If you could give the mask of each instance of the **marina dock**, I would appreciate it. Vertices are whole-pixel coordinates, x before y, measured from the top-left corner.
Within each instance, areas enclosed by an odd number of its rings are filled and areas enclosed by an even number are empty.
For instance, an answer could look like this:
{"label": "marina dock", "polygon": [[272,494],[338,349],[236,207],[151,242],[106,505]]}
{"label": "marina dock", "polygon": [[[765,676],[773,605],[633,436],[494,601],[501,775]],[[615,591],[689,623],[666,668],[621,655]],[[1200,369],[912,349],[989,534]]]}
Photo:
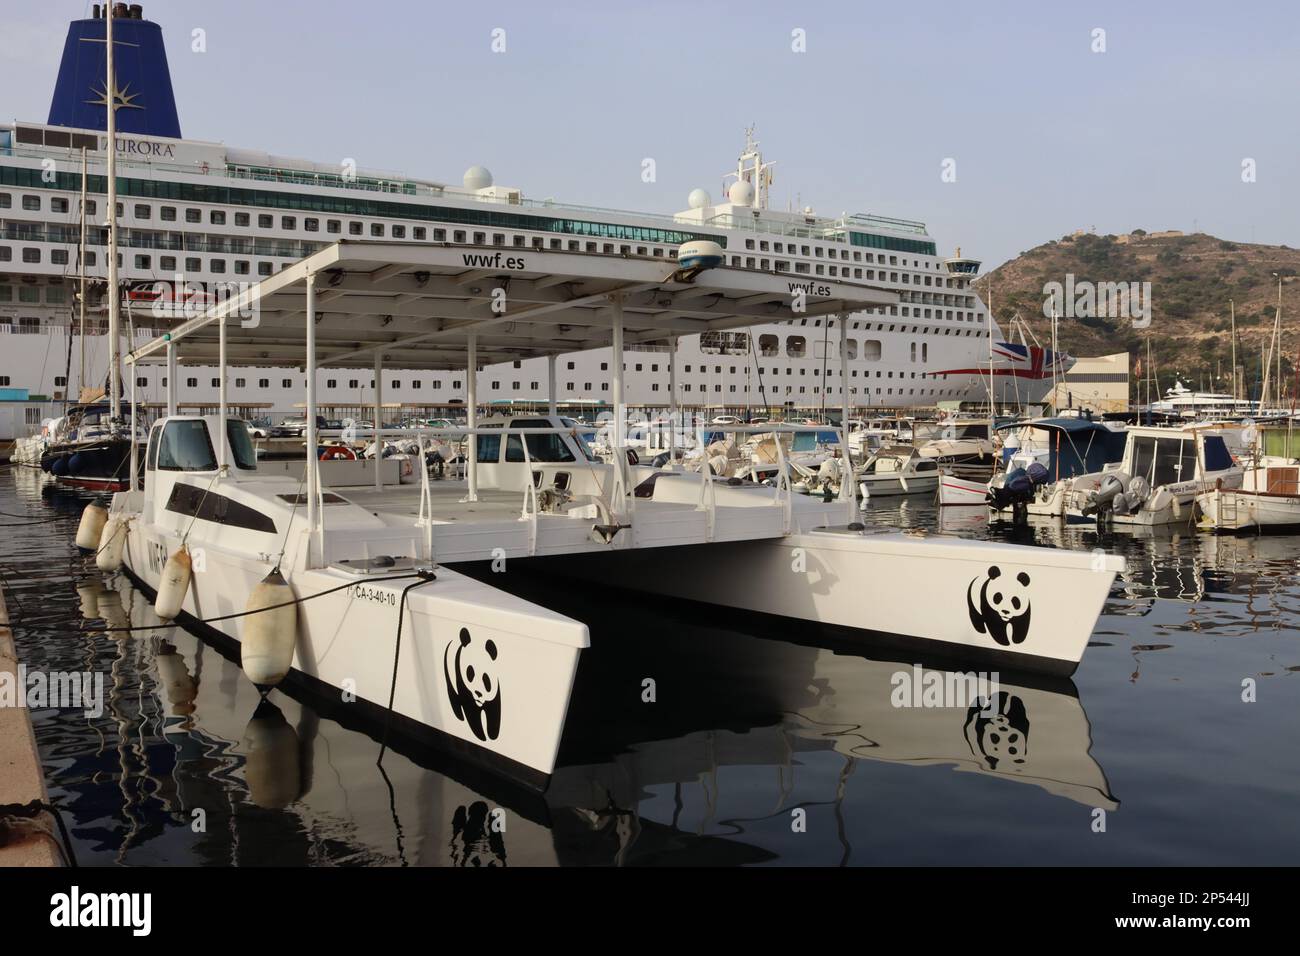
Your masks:
{"label": "marina dock", "polygon": [[[28,710],[25,706],[0,706],[0,805],[26,804],[33,800],[48,802],[43,770]],[[30,820],[0,819],[0,867],[51,867],[61,865],[62,861],[56,842],[54,821],[47,813]],[[3,592],[0,589],[0,681],[18,687],[18,658]]]}

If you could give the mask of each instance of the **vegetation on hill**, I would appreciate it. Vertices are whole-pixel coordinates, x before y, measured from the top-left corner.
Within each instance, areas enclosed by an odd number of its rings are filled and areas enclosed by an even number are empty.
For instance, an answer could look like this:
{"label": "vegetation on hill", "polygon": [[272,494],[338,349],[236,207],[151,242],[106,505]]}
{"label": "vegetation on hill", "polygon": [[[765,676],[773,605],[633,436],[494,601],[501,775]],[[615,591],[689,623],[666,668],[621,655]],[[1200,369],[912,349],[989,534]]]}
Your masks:
{"label": "vegetation on hill", "polygon": [[[1232,349],[1230,303],[1235,304],[1238,366],[1242,367],[1246,393],[1257,395],[1262,371],[1261,345],[1266,354],[1278,300],[1278,275],[1282,280],[1282,376],[1286,394],[1295,394],[1296,353],[1300,338],[1300,251],[1285,247],[1225,241],[1206,234],[1149,233],[1137,230],[1126,236],[1078,233],[1035,247],[980,278],[976,286],[1004,328],[1016,313],[1030,325],[1044,344],[1050,342],[1050,319],[1044,315],[1048,283],[1064,283],[1070,274],[1076,283],[1150,283],[1150,324],[1147,328],[1134,327],[1133,320],[1115,315],[1069,316],[1058,319],[1058,345],[1078,357],[1129,351],[1134,365],[1141,357],[1143,379],[1151,374],[1145,358],[1149,341],[1161,393],[1178,377],[1190,388],[1231,392]],[[1134,399],[1142,397],[1136,374],[1132,375]]]}

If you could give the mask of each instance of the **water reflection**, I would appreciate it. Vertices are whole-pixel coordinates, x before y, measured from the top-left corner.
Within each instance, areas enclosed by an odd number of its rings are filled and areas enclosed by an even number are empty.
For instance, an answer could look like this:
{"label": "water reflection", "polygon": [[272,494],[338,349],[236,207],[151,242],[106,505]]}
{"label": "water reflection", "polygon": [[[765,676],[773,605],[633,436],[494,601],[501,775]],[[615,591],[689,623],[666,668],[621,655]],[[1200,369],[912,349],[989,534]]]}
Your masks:
{"label": "water reflection", "polygon": [[[990,701],[944,701],[948,706],[899,706],[897,691],[906,681],[951,684],[954,672],[918,661],[870,656],[779,625],[738,627],[726,614],[564,589],[541,577],[511,584],[513,590],[589,621],[594,644],[582,659],[557,773],[543,796],[531,794],[423,751],[391,748],[380,767],[377,741],[276,691],[263,700],[234,662],[181,628],[115,634],[106,628],[158,624],[149,602],[124,577],[102,578],[68,556],[78,511],[37,486],[19,491],[27,505],[53,502],[69,526],[32,535],[15,561],[23,578],[12,597],[25,609],[19,644],[33,666],[100,670],[106,675],[107,705],[102,719],[54,709],[33,714],[52,791],[68,810],[82,863],[259,865],[282,864],[495,866],[684,864],[857,863],[881,860],[878,817],[933,798],[945,814],[916,824],[916,840],[940,823],[970,841],[1013,841],[1035,826],[1045,854],[1095,808],[1132,813],[1139,746],[1174,752],[1148,728],[1144,709],[1106,692],[1100,709],[1113,726],[1143,727],[1145,735],[1113,734],[1102,752],[1130,771],[1114,788],[1094,747],[1094,729],[1075,681],[1002,674]],[[1089,654],[1113,653],[1124,664],[1122,687],[1150,683],[1149,662],[1180,653],[1189,636],[1250,637],[1287,628],[1296,611],[1296,539],[1200,536],[1182,529],[1134,535],[1049,523],[1014,529],[904,501],[887,514],[866,513],[874,529],[903,527],[1052,547],[1113,550],[1128,557],[1129,569],[1115,587]],[[1178,750],[1186,776],[1202,768],[1199,749]],[[655,701],[643,699],[645,679],[654,679]]]}

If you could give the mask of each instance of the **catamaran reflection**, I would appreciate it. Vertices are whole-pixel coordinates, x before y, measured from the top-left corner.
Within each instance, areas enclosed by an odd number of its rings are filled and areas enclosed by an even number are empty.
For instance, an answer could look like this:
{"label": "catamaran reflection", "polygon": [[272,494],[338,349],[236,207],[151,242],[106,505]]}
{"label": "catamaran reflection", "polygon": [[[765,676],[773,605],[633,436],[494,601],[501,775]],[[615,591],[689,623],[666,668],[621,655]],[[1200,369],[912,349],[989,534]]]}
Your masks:
{"label": "catamaran reflection", "polygon": [[[608,632],[582,663],[557,772],[542,797],[428,751],[389,752],[379,768],[379,743],[274,692],[265,702],[232,662],[180,628],[127,639],[156,678],[146,684],[161,707],[160,736],[177,755],[167,781],[156,781],[176,825],[189,826],[200,809],[232,834],[231,857],[244,862],[352,862],[477,866],[706,861],[759,864],[781,856],[750,811],[757,779],[770,817],[789,814],[793,806],[834,814],[839,841],[824,849],[832,862],[852,859],[845,813],[852,769],[860,760],[912,766],[939,766],[1033,786],[1089,807],[1117,808],[1105,774],[1091,754],[1090,725],[1071,680],[999,674],[991,701],[973,700],[953,706],[897,706],[900,675],[922,674],[949,683],[956,673],[914,662],[875,659],[734,629],[645,606],[629,620],[626,602],[604,607],[593,626]],[[84,603],[88,614],[138,626],[159,623],[150,604],[125,578],[114,577],[109,590]],[[829,792],[807,792],[825,785],[807,766],[827,760],[842,761]],[[671,674],[650,704],[643,699],[645,678]],[[706,793],[702,815],[692,812],[690,793]],[[727,786],[737,771],[745,772],[745,786]]]}

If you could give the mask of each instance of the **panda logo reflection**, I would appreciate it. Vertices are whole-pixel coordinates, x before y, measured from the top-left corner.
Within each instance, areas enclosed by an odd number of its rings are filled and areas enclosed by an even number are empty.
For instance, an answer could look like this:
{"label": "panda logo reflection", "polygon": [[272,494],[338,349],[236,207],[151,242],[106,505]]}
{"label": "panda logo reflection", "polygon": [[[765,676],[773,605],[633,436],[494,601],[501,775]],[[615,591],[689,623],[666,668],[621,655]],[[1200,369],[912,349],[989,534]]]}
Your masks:
{"label": "panda logo reflection", "polygon": [[1029,719],[1023,702],[1018,696],[1002,691],[997,694],[996,707],[987,706],[992,701],[978,700],[968,709],[964,731],[966,740],[972,752],[988,770],[1016,771],[1026,763],[1028,754]]}

